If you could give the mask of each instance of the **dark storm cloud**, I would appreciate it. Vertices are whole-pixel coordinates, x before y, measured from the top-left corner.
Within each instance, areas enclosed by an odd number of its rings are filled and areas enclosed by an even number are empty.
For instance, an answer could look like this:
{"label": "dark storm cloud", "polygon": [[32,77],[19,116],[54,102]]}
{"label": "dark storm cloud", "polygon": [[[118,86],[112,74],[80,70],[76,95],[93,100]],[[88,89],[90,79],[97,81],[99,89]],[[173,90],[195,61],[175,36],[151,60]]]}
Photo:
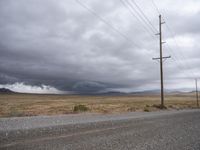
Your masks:
{"label": "dark storm cloud", "polygon": [[[150,59],[158,55],[158,42],[156,37],[152,39],[153,34],[149,35],[141,25],[136,18],[133,18],[126,8],[118,1],[111,0],[103,3],[98,0],[94,1],[90,0],[85,1],[81,1],[104,18],[115,28],[128,37],[128,40],[121,36],[99,19],[84,8],[75,0],[69,1],[59,0],[61,1],[51,0],[21,0],[17,1],[9,0],[0,0],[0,7],[0,84],[13,84],[17,82],[27,85],[49,85],[60,90],[81,91],[100,91],[111,88],[136,90],[144,88],[157,87],[159,76],[158,64]],[[162,12],[165,8],[169,8],[166,14],[173,28],[178,33],[177,38],[181,42],[189,39],[190,51],[186,51],[188,64],[194,68],[189,69],[198,73],[198,65],[200,62],[196,59],[198,51],[194,47],[200,47],[198,42],[199,38],[198,30],[199,21],[195,19],[199,15],[198,8],[195,7],[195,13],[189,10],[181,10],[182,14],[174,14],[176,5],[179,9],[181,2],[175,1],[164,0],[159,6]],[[157,28],[158,17],[150,1],[143,0],[138,3]],[[166,66],[166,78],[179,77],[182,72],[187,72],[188,68],[183,65],[183,70],[173,72],[179,67],[170,61]],[[165,35],[171,47],[176,48],[171,41],[171,36],[167,34]],[[185,0],[182,5],[190,3],[192,9],[194,1],[189,2]],[[182,44],[180,48],[184,50],[188,49],[187,45]],[[168,7],[174,2],[173,8]],[[168,50],[164,54],[171,54]]]}

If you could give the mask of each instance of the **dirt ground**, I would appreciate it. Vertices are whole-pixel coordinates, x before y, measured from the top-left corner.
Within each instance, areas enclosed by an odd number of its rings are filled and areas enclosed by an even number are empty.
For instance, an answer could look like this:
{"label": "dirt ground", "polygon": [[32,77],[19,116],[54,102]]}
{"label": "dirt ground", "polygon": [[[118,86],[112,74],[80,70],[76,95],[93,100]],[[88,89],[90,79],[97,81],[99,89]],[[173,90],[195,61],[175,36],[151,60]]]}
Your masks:
{"label": "dirt ground", "polygon": [[[95,96],[61,95],[50,95],[28,94],[0,94],[0,117],[11,117],[30,116],[45,115],[66,114],[87,112],[96,113],[118,113],[132,111],[155,111],[159,110],[160,99],[160,95],[137,95],[115,96]],[[167,108],[167,110],[174,109],[179,109],[196,108],[196,102],[195,93],[178,93],[176,94],[171,94],[165,95],[165,105]],[[84,107],[84,109],[81,108]]]}

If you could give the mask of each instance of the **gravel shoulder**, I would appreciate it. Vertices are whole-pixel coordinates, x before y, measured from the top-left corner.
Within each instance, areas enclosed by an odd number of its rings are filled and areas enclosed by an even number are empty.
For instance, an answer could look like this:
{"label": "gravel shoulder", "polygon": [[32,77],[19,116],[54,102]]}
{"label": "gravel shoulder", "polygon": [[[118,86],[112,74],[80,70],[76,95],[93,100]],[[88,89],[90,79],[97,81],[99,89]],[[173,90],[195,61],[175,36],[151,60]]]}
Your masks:
{"label": "gravel shoulder", "polygon": [[[4,118],[0,119],[0,149],[63,149],[107,149],[111,146],[109,149],[134,149],[148,149],[144,144],[152,145],[154,149],[164,146],[171,143],[173,150],[173,146],[183,148],[185,143],[181,144],[182,140],[187,142],[188,144],[195,143],[191,146],[199,147],[198,141],[200,143],[199,139],[200,133],[198,129],[200,125],[200,110],[195,109],[193,110],[169,111],[149,112],[138,112],[119,114],[108,114],[104,115],[96,114],[84,114],[70,115],[48,116],[27,117],[13,118]],[[158,140],[162,140],[163,139],[162,143],[157,143]],[[115,143],[117,138],[121,143]],[[180,139],[179,143],[175,142]],[[95,148],[98,144],[100,147]],[[36,148],[35,145],[39,146]],[[130,144],[128,148],[126,147]]]}
{"label": "gravel shoulder", "polygon": [[4,118],[0,118],[0,132],[5,131],[20,130],[37,129],[35,128],[50,127],[64,125],[68,125],[79,124],[95,122],[122,120],[138,118],[155,117],[165,115],[180,114],[178,113],[191,112],[200,111],[200,110],[196,109],[192,109],[194,110],[181,110],[177,111],[177,110],[166,111],[146,112],[135,112],[116,114],[93,114],[89,113],[64,115],[48,116],[42,116],[22,117]]}

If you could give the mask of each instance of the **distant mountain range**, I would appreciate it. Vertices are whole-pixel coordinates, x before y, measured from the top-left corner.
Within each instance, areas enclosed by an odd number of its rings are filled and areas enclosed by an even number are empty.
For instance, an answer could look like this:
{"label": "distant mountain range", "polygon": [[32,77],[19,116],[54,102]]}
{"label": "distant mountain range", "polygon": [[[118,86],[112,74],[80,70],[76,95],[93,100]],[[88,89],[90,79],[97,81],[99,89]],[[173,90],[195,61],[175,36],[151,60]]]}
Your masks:
{"label": "distant mountain range", "polygon": [[155,94],[159,94],[160,92],[160,90],[148,90],[146,91],[131,92],[126,92],[114,91],[110,91],[98,93],[84,92],[85,93],[81,92],[80,93],[76,92],[77,95],[101,95],[110,96],[108,95],[113,96],[128,95],[146,95]]}
{"label": "distant mountain range", "polygon": [[5,88],[0,88],[0,94],[5,94],[3,93],[8,94],[17,93],[9,89]]}
{"label": "distant mountain range", "polygon": [[[113,96],[128,95],[149,95],[160,94],[160,90],[148,90],[144,91],[130,92],[111,91],[102,92],[98,93],[100,92],[83,91],[85,92],[79,91],[81,92],[75,92],[74,95],[92,95]],[[0,94],[10,94],[19,93],[6,88],[0,88]],[[185,92],[175,91],[169,90],[165,90],[165,93],[172,94],[184,93]]]}
{"label": "distant mountain range", "polygon": [[[95,95],[110,96],[108,95],[113,96],[128,95],[156,95],[160,94],[160,90],[158,89],[159,90],[154,89],[156,90],[146,90],[142,91],[128,92],[116,91],[114,90],[102,92],[90,92],[92,91],[86,92],[78,91],[73,94],[77,95]],[[189,93],[193,93],[193,91],[187,91],[183,92],[185,91],[173,90],[165,89],[165,94],[178,94]]]}

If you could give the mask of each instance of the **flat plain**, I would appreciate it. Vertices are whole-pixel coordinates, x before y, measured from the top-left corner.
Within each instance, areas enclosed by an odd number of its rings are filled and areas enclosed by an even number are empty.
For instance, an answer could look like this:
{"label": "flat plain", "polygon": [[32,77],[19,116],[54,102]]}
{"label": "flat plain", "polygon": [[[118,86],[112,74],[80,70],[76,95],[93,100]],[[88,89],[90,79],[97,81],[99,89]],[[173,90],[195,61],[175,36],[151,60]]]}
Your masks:
{"label": "flat plain", "polygon": [[[125,112],[144,111],[148,112],[151,111],[159,111],[158,107],[160,103],[160,97],[158,94],[146,95],[148,94],[128,95],[115,96],[107,95],[92,96],[74,95],[65,95],[27,94],[0,94],[0,117],[16,117],[27,116],[50,115],[66,114],[81,113],[120,113]],[[165,95],[165,105],[167,108],[167,110],[176,109],[187,109],[196,108],[196,100],[195,93],[174,93]],[[81,104],[85,109],[75,110],[75,106],[80,106]]]}

